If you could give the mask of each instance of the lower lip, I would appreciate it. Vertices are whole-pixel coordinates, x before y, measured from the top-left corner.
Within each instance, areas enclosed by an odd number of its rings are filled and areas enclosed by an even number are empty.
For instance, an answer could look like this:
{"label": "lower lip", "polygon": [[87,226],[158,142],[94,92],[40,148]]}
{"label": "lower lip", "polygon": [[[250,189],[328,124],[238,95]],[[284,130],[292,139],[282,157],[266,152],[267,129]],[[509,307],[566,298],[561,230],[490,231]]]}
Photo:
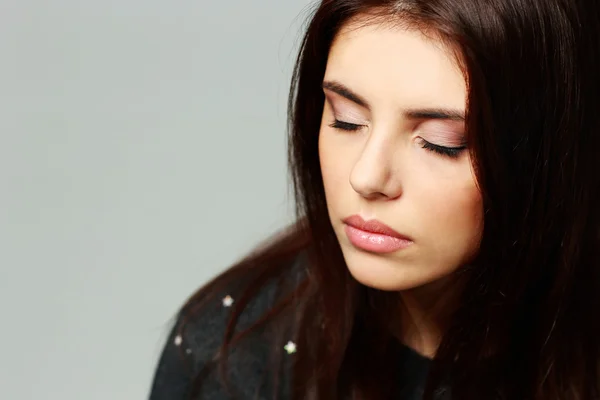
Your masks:
{"label": "lower lip", "polygon": [[366,251],[378,253],[389,253],[401,250],[407,248],[413,243],[411,240],[394,237],[388,235],[380,234],[364,231],[348,225],[345,225],[345,232],[351,243],[358,248]]}

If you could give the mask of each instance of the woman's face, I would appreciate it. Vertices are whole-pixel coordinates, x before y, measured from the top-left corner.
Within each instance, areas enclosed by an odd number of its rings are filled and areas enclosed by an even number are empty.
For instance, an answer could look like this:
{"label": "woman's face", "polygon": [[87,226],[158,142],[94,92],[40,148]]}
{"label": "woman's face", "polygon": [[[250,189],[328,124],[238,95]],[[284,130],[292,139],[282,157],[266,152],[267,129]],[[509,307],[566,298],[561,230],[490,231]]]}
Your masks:
{"label": "woman's face", "polygon": [[482,229],[482,202],[466,146],[464,118],[467,94],[465,80],[450,50],[438,42],[420,33],[387,26],[370,24],[365,26],[348,26],[339,33],[330,50],[323,86],[326,98],[319,138],[319,152],[329,216],[351,274],[365,285],[384,290],[405,290],[420,287],[447,276],[470,260],[477,253]]}

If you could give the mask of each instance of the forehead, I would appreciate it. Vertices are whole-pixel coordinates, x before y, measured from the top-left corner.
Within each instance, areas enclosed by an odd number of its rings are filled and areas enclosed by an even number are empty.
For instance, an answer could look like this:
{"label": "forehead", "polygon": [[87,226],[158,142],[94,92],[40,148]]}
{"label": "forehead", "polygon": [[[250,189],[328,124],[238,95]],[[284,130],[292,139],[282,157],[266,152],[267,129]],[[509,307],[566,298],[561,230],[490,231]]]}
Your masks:
{"label": "forehead", "polygon": [[325,80],[336,80],[348,86],[374,104],[394,104],[399,107],[440,107],[465,108],[467,93],[465,79],[456,59],[455,52],[440,40],[416,30],[411,30],[384,23],[364,22],[359,19],[355,19],[343,27],[336,37],[330,50],[325,76]]}

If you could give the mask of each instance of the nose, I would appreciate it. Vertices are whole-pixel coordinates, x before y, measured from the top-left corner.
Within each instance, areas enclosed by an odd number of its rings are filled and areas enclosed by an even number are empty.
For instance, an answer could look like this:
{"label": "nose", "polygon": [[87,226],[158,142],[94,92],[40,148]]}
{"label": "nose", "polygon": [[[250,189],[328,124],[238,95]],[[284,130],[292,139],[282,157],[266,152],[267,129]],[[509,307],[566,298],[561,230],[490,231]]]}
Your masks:
{"label": "nose", "polygon": [[354,190],[364,198],[369,200],[380,199],[394,199],[400,196],[402,192],[402,186],[396,169],[398,162],[396,159],[398,156],[397,148],[388,140],[382,136],[378,137],[373,132],[367,140],[356,162],[353,167],[349,178],[350,184]]}

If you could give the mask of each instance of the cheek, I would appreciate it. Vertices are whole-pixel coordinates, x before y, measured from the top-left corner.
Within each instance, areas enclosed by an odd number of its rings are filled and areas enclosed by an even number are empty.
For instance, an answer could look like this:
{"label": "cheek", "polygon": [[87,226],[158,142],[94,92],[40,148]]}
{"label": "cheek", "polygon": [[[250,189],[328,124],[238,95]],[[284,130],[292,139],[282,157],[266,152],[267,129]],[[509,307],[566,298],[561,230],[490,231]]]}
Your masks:
{"label": "cheek", "polygon": [[426,237],[441,245],[445,243],[444,247],[460,249],[471,252],[470,248],[478,245],[482,229],[483,214],[482,209],[482,199],[474,177],[470,170],[457,174],[450,179],[446,178],[432,177],[421,179],[420,188],[417,195],[418,199],[415,204],[419,207],[419,218]]}
{"label": "cheek", "polygon": [[343,198],[349,186],[349,178],[352,167],[351,161],[352,157],[348,148],[341,143],[326,129],[322,129],[319,138],[319,157],[322,177],[328,204],[335,203],[337,198]]}

